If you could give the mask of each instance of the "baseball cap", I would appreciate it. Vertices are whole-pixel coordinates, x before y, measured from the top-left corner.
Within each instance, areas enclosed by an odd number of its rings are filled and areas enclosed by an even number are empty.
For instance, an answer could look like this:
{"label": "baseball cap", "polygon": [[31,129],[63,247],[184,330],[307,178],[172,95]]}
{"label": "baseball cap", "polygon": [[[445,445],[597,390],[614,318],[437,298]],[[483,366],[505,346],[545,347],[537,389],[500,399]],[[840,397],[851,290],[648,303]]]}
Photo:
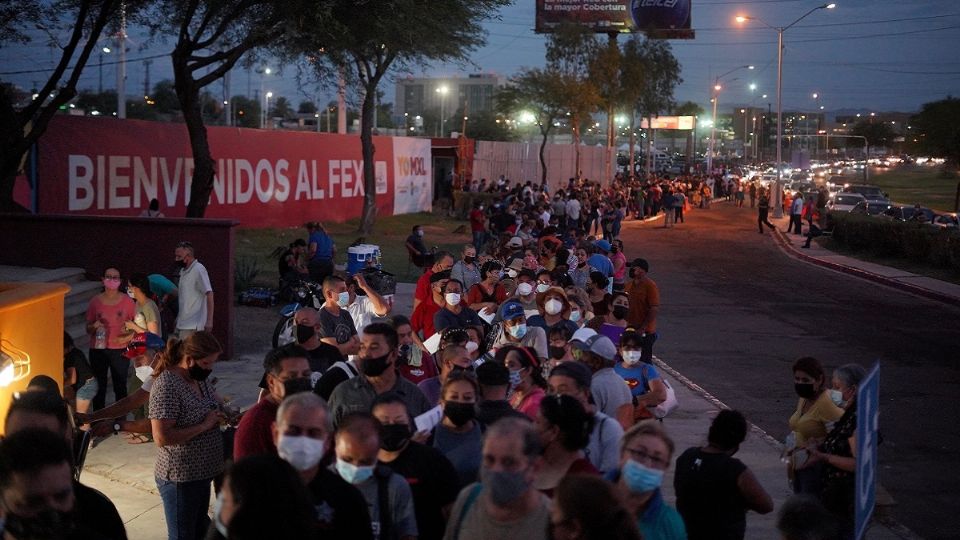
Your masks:
{"label": "baseball cap", "polygon": [[514,236],[506,243],[507,247],[521,247],[523,243],[521,238],[516,236]]}
{"label": "baseball cap", "polygon": [[127,346],[123,354],[126,358],[131,359],[144,354],[147,349],[157,350],[161,350],[165,348],[165,341],[159,336],[149,332],[142,332],[134,335],[133,339]]}
{"label": "baseball cap", "polygon": [[575,331],[570,341],[586,342],[590,338],[597,335],[596,331],[590,328],[586,327],[582,327]]}
{"label": "baseball cap", "polygon": [[509,301],[504,303],[501,309],[501,320],[507,321],[526,316],[524,310],[521,304],[515,301]]}
{"label": "baseball cap", "polygon": [[596,247],[602,250],[607,252],[611,251],[611,244],[605,240],[601,239],[596,241],[592,244]]}
{"label": "baseball cap", "polygon": [[557,364],[551,371],[549,375],[552,376],[556,375],[569,377],[574,380],[579,387],[589,389],[592,381],[592,373],[589,367],[582,363],[577,361],[568,361]]}
{"label": "baseball cap", "polygon": [[478,383],[484,386],[507,386],[509,383],[509,371],[504,364],[492,361],[487,361],[478,366],[475,371]]}
{"label": "baseball cap", "polygon": [[585,342],[577,341],[572,341],[570,345],[582,351],[586,351],[601,357],[607,360],[612,360],[616,357],[617,351],[616,347],[610,339],[606,336],[598,334],[590,337]]}

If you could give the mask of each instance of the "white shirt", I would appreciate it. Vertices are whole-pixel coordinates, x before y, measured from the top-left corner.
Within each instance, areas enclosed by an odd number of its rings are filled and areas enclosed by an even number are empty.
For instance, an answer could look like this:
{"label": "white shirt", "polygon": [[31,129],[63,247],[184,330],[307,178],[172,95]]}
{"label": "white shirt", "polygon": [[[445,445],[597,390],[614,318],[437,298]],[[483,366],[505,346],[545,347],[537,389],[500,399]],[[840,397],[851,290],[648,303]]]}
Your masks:
{"label": "white shirt", "polygon": [[566,203],[566,214],[569,219],[578,219],[581,211],[581,205],[579,200],[574,198],[570,198]]}
{"label": "white shirt", "polygon": [[176,328],[186,330],[204,330],[207,318],[207,310],[206,293],[213,291],[206,268],[196,259],[190,266],[180,271],[180,277],[178,285],[178,295],[179,311]]}
{"label": "white shirt", "polygon": [[346,308],[348,312],[353,320],[358,333],[362,333],[363,329],[372,322],[374,318],[382,316],[375,313],[374,306],[369,297],[357,295],[354,301]]}
{"label": "white shirt", "polygon": [[549,226],[549,223],[551,215],[550,212],[545,210],[540,216],[540,218],[543,224],[543,228]]}

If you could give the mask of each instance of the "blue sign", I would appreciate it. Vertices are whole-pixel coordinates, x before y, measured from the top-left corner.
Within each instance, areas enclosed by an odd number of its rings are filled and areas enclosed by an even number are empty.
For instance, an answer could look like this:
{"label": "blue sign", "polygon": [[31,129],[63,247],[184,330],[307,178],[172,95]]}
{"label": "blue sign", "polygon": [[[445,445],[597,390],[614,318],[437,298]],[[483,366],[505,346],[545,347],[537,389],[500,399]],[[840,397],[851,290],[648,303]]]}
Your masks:
{"label": "blue sign", "polygon": [[858,387],[856,400],[857,412],[855,492],[855,538],[859,540],[863,538],[872,516],[875,504],[875,488],[877,480],[878,462],[877,446],[878,440],[879,404],[879,363],[877,363]]}

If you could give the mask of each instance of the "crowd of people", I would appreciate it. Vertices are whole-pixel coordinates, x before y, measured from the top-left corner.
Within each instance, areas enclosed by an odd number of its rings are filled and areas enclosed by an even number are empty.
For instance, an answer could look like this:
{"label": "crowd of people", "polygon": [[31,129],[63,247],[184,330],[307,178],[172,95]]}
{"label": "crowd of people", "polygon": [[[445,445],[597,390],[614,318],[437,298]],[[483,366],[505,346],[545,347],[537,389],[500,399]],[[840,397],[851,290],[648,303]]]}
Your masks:
{"label": "crowd of people", "polygon": [[[0,495],[5,513],[5,530],[13,539],[44,538],[54,522],[58,538],[126,538],[111,501],[71,478],[83,463],[73,441],[85,428],[97,437],[126,432],[133,442],[154,442],[158,448],[154,474],[170,539],[321,538],[411,539],[582,538],[653,539],[744,538],[747,512],[771,513],[773,501],[747,466],[733,456],[747,435],[747,420],[737,411],[723,411],[713,420],[705,445],[678,452],[669,434],[669,388],[653,363],[661,295],[645,258],[627,259],[619,237],[622,221],[664,213],[682,224],[684,205],[703,205],[729,188],[724,183],[685,178],[644,184],[619,178],[609,187],[575,181],[551,195],[545,186],[499,181],[477,190],[500,190],[502,197],[489,210],[477,203],[470,215],[473,237],[457,254],[426,249],[420,225],[407,241],[422,267],[410,313],[393,313],[393,302],[364,279],[362,271],[350,277],[333,271],[337,248],[319,223],[307,224],[309,239],[292,243],[280,259],[289,279],[321,278],[323,306],[296,311],[294,340],[265,354],[258,401],[242,414],[219,396],[211,375],[222,349],[211,332],[214,306],[209,276],[188,242],[177,244],[173,256],[180,267],[177,285],[156,275],[132,274],[126,281],[115,267],[103,272],[104,292],[93,299],[88,310],[89,360],[65,335],[64,396],[55,381],[37,381],[14,401],[6,420],[6,438],[0,445]],[[844,365],[829,385],[818,361],[801,358],[793,368],[799,406],[788,424],[796,434],[789,451],[791,481],[801,498],[784,507],[780,521],[783,538],[846,538],[852,489],[856,388],[863,370]],[[823,512],[823,535],[807,537],[810,527],[795,512]],[[676,509],[660,494],[665,474],[673,465]],[[111,375],[115,402],[106,407],[107,374]]]}

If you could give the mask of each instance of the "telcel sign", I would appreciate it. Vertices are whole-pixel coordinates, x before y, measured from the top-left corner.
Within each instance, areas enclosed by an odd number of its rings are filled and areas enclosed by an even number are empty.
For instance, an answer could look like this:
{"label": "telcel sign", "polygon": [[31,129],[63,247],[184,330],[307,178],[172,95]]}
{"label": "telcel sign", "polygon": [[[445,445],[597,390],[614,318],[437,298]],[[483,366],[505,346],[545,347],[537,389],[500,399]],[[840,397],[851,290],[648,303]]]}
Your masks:
{"label": "telcel sign", "polygon": [[[683,130],[690,130],[694,129],[694,116],[661,116],[653,118],[650,123],[644,118],[641,122],[641,129],[660,129]],[[647,124],[653,123],[651,126]]]}
{"label": "telcel sign", "polygon": [[622,32],[626,33],[643,32],[650,37],[660,39],[693,39],[695,34],[691,27],[691,0],[536,0],[536,32],[541,33],[551,33],[564,24],[576,24],[600,33]]}

